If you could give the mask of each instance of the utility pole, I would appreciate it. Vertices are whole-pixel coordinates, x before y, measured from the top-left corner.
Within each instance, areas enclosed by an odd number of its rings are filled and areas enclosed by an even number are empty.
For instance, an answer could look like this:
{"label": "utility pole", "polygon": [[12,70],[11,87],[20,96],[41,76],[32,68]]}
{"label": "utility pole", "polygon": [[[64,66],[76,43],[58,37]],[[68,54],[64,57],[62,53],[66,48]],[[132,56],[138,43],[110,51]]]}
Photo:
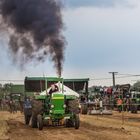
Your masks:
{"label": "utility pole", "polygon": [[117,72],[110,72],[108,73],[112,74],[113,86],[114,89],[115,87],[115,74],[119,73]]}

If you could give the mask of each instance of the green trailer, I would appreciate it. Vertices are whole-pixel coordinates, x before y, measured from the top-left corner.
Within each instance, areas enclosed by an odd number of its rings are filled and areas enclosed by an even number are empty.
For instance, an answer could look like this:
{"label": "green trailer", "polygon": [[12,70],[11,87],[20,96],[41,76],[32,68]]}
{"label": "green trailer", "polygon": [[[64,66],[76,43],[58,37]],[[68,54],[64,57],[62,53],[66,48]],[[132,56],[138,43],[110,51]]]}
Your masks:
{"label": "green trailer", "polygon": [[10,107],[10,112],[19,111],[21,111],[22,113],[23,109],[23,105],[24,91],[24,85],[11,85],[10,90],[9,88],[9,93],[6,97],[10,102],[9,101],[10,105],[9,103]]}
{"label": "green trailer", "polygon": [[136,112],[140,110],[140,92],[134,91],[132,91],[131,94],[131,113],[138,113]]}
{"label": "green trailer", "polygon": [[24,97],[24,85],[12,85],[10,89],[10,94],[9,94],[11,99],[12,99],[17,101],[22,100],[20,99]]}

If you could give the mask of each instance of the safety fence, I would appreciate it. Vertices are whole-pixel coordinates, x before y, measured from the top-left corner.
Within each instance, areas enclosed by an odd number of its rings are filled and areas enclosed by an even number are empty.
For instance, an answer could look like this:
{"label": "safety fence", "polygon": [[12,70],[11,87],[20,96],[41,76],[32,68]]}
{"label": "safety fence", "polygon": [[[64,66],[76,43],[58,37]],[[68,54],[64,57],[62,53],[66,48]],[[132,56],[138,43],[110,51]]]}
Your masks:
{"label": "safety fence", "polygon": [[107,118],[120,120],[122,125],[123,125],[127,122],[140,122],[140,105],[139,103],[123,104],[124,103],[117,105],[112,104],[92,103],[88,103],[87,106],[87,113],[88,115],[92,115],[97,116],[97,119],[104,117]]}

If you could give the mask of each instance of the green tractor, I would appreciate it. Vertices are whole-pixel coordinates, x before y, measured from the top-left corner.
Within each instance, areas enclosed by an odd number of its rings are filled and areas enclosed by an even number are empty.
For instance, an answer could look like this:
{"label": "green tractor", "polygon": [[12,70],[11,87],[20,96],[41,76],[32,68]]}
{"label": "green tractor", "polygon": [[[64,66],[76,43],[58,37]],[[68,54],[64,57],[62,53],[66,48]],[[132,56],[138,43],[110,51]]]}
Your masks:
{"label": "green tractor", "polygon": [[[76,96],[72,94],[68,93],[69,94],[65,94],[64,91],[63,79],[61,78],[42,78],[26,77],[25,80],[25,87],[26,97],[28,93],[34,92],[34,98],[32,101],[32,110],[31,125],[33,128],[38,127],[39,131],[43,129],[43,126],[58,126],[75,127],[75,129],[78,129],[80,125],[79,110],[79,103]],[[50,94],[51,89],[52,91],[51,85],[53,85],[57,86],[58,89]]]}
{"label": "green tractor", "polygon": [[23,101],[22,103],[24,96],[24,85],[11,85],[10,92],[8,96],[9,96],[9,100],[12,101],[13,106],[12,104],[13,107],[14,105],[15,111],[19,111],[20,110],[22,112]]}
{"label": "green tractor", "polygon": [[140,110],[140,92],[134,91],[132,91],[131,94],[131,113],[138,113],[136,112]]}

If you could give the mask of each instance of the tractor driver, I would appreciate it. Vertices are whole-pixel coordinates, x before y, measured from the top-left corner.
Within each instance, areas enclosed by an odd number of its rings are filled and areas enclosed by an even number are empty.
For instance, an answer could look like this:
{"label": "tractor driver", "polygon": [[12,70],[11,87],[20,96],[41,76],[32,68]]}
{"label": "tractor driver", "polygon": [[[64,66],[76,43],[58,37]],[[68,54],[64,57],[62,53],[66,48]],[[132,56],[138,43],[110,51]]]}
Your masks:
{"label": "tractor driver", "polygon": [[50,92],[49,90],[49,95],[52,95],[52,93],[59,91],[58,86],[56,84],[52,84],[51,87]]}

